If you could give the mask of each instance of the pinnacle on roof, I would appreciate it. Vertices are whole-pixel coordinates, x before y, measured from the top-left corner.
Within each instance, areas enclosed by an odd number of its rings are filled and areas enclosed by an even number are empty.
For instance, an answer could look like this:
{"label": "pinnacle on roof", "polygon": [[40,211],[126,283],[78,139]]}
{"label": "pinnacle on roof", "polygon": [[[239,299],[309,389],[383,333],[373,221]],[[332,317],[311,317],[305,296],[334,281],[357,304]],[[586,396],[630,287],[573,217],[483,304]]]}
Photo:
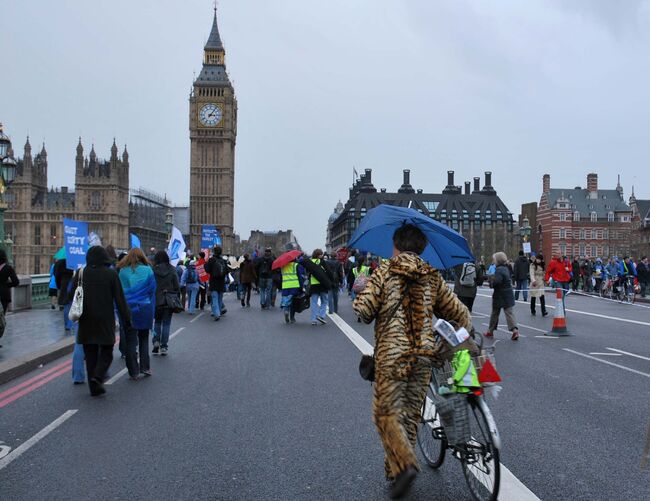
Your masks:
{"label": "pinnacle on roof", "polygon": [[204,49],[209,50],[223,50],[224,48],[219,33],[217,21],[216,9],[215,7],[214,14],[213,23],[209,37]]}

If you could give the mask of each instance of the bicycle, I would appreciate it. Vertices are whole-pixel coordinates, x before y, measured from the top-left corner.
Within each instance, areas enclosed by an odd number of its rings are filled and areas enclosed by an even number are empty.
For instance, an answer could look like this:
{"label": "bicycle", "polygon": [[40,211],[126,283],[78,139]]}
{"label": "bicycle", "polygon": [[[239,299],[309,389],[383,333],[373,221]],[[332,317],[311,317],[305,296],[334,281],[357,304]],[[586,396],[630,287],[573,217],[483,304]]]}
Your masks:
{"label": "bicycle", "polygon": [[602,281],[600,292],[599,290],[600,297],[610,299],[612,299],[613,293],[613,288],[612,279],[608,279]]}
{"label": "bicycle", "polygon": [[[417,433],[418,445],[429,467],[436,469],[442,466],[448,449],[452,456],[461,462],[463,473],[472,496],[478,501],[495,501],[498,497],[500,485],[500,462],[499,451],[501,447],[501,439],[494,419],[481,391],[468,394],[456,394],[466,397],[468,427],[469,431],[465,436],[470,438],[458,443],[452,444],[448,438],[440,415],[435,405],[435,401],[441,399],[438,393],[439,389],[453,372],[449,362],[445,362],[441,368],[432,368],[432,377],[423,406],[421,421]],[[494,346],[482,351],[482,356],[472,358],[478,372],[486,360],[494,361]],[[457,427],[458,423],[454,423],[453,429]]]}

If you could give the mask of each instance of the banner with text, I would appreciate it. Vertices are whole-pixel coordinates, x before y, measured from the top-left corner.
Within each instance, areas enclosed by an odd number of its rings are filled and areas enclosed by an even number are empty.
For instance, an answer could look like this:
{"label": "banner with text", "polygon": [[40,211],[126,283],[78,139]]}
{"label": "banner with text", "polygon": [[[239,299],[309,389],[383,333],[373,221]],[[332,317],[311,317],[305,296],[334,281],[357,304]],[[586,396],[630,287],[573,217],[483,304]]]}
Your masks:
{"label": "banner with text", "polygon": [[63,222],[64,226],[64,241],[66,256],[67,269],[75,270],[86,265],[86,253],[88,249],[88,223],[64,218]]}
{"label": "banner with text", "polygon": [[201,249],[212,249],[216,245],[222,245],[222,239],[219,231],[215,225],[202,225]]}

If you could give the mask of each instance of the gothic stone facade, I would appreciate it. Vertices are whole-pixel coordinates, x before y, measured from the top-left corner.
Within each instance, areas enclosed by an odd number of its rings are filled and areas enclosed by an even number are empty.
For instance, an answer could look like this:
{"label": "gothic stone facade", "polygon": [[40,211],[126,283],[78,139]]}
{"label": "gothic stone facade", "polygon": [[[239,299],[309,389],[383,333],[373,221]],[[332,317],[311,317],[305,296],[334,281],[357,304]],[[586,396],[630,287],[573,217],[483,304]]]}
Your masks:
{"label": "gothic stone facade", "polygon": [[541,237],[541,249],[547,261],[554,255],[583,258],[591,258],[629,255],[631,248],[630,242],[632,210],[624,201],[622,188],[619,183],[615,189],[603,190],[598,188],[598,176],[594,172],[587,175],[587,188],[551,188],[550,175],[543,175],[543,190],[539,205],[537,216],[538,233]]}
{"label": "gothic stone facade", "polygon": [[214,20],[209,38],[204,48],[203,67],[198,77],[194,82],[189,101],[189,122],[191,149],[190,170],[190,249],[200,248],[201,226],[205,224],[215,225],[221,230],[224,250],[228,253],[233,252],[234,178],[235,148],[237,129],[237,103],[234,90],[226,71],[225,60],[225,50],[219,34],[215,9]]}
{"label": "gothic stone facade", "polygon": [[29,138],[25,145],[23,158],[18,160],[16,178],[7,191],[8,208],[5,214],[5,232],[13,241],[13,257],[18,274],[36,274],[49,272],[50,258],[63,244],[63,217],[89,222],[89,231],[97,233],[101,238],[104,245],[112,244],[115,248],[128,248],[129,218],[129,162],[126,147],[119,159],[116,143],[112,144],[110,160],[99,160],[92,147],[88,159],[84,157],[80,138],[76,151],[75,192],[69,191],[66,186],[59,189],[48,188],[47,174],[48,168],[46,147],[33,157]]}

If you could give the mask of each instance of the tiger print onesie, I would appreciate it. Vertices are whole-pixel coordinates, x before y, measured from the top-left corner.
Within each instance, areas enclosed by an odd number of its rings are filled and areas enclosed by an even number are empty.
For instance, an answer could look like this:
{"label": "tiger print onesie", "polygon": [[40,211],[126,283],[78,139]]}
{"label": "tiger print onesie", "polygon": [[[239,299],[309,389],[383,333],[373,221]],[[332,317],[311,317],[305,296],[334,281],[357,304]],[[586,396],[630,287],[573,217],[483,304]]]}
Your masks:
{"label": "tiger print onesie", "polygon": [[430,353],[433,358],[438,351],[434,345],[433,316],[456,322],[462,327],[471,328],[470,312],[448,288],[440,273],[414,253],[404,252],[384,263],[373,273],[366,288],[358,295],[353,304],[354,311],[366,324],[375,321],[375,381],[373,403],[373,421],[379,433],[385,452],[385,469],[387,478],[392,479],[411,465],[419,469],[414,449],[421,410],[431,376],[431,365],[425,360],[413,356],[414,351]]}

